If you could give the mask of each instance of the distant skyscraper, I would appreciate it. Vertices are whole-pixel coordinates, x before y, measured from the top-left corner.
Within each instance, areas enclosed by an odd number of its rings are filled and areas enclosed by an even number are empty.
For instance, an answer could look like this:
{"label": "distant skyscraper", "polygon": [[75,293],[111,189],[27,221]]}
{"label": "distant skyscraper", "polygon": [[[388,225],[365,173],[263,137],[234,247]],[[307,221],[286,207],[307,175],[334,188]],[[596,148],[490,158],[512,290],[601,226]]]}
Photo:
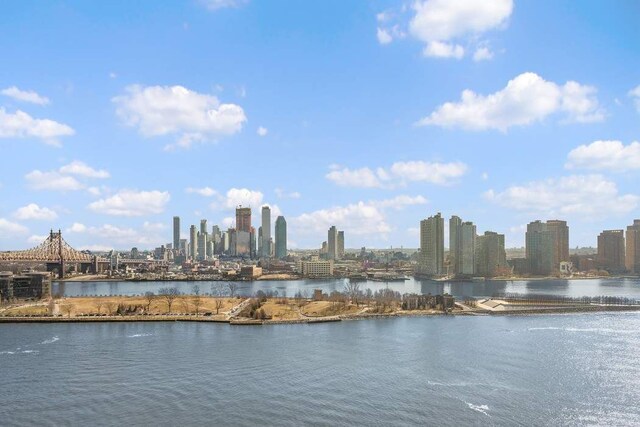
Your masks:
{"label": "distant skyscraper", "polygon": [[603,269],[612,273],[620,273],[625,271],[625,251],[624,230],[604,230],[598,237],[598,255],[597,259],[598,263],[598,267]]}
{"label": "distant skyscraper", "polygon": [[546,222],[547,228],[553,235],[554,242],[553,243],[553,269],[559,269],[560,262],[569,261],[569,228],[566,221],[558,220],[549,220]]}
{"label": "distant skyscraper", "polygon": [[262,222],[261,226],[262,234],[262,256],[267,258],[271,256],[271,210],[269,206],[262,206],[261,216]]}
{"label": "distant skyscraper", "polygon": [[331,226],[328,231],[327,247],[327,251],[328,259],[332,260],[336,260],[338,258],[337,245],[337,235],[338,235],[336,226]]}
{"label": "distant skyscraper", "polygon": [[476,240],[476,265],[475,274],[485,277],[494,277],[503,273],[507,267],[505,248],[505,239],[503,234],[498,234],[487,230],[482,236],[478,236]]}
{"label": "distant skyscraper", "polygon": [[262,254],[262,246],[263,248],[262,239],[262,227],[261,225],[258,229],[257,238],[257,252],[260,257]]}
{"label": "distant skyscraper", "polygon": [[191,224],[190,229],[189,254],[189,256],[192,260],[196,260],[197,248],[197,233],[196,226]]}
{"label": "distant skyscraper", "polygon": [[344,235],[344,231],[338,231],[337,240],[337,251],[338,259],[342,259],[344,257],[345,247]]}
{"label": "distant skyscraper", "polygon": [[449,223],[449,248],[450,274],[470,276],[474,274],[475,266],[475,250],[476,226],[471,222],[463,222],[458,216],[452,216]]}
{"label": "distant skyscraper", "polygon": [[180,252],[179,251],[180,245],[180,217],[178,216],[174,216],[173,219],[173,248],[176,253]]}
{"label": "distant skyscraper", "polygon": [[275,223],[275,257],[279,259],[284,259],[287,255],[287,224],[285,218],[282,216],[278,216]]}
{"label": "distant skyscraper", "polygon": [[525,246],[526,256],[529,267],[529,272],[535,275],[549,275],[554,269],[554,241],[555,233],[549,230],[547,224],[538,220],[528,224],[525,239]]}
{"label": "distant skyscraper", "polygon": [[626,249],[625,262],[626,270],[635,274],[640,273],[640,219],[635,219],[633,224],[627,227],[626,232]]}
{"label": "distant skyscraper", "polygon": [[461,231],[462,221],[460,217],[453,215],[449,221],[449,260],[451,271],[452,273],[459,274],[461,261]]}
{"label": "distant skyscraper", "polygon": [[419,258],[418,273],[431,276],[444,274],[444,220],[439,212],[438,214],[421,221],[420,226],[420,251]]}
{"label": "distant skyscraper", "polygon": [[236,231],[242,231],[250,233],[251,229],[251,208],[244,208],[240,206],[236,208]]}
{"label": "distant skyscraper", "polygon": [[476,226],[471,222],[463,222],[461,226],[461,232],[459,256],[460,256],[459,272],[457,273],[466,276],[472,276],[475,271],[475,255],[476,233]]}

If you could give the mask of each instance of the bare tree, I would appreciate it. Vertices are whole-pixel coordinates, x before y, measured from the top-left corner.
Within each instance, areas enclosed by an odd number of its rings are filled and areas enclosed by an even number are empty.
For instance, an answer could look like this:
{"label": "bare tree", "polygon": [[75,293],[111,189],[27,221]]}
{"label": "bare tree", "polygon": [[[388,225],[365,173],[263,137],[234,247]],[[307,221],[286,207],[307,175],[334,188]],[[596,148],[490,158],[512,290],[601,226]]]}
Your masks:
{"label": "bare tree", "polygon": [[216,313],[217,314],[219,313],[219,309],[222,308],[223,304],[223,299],[218,297],[219,298],[215,298],[214,305],[215,303]]}
{"label": "bare tree", "polygon": [[104,305],[104,302],[100,300],[98,300],[95,304],[95,306],[97,310],[98,315],[102,314],[101,313],[101,310]]}
{"label": "bare tree", "polygon": [[183,296],[179,301],[182,308],[182,311],[186,314],[190,313],[189,312],[189,300],[187,296]]}
{"label": "bare tree", "polygon": [[179,295],[180,294],[176,287],[172,288],[163,288],[159,290],[159,294],[165,301],[167,305],[167,313],[171,313],[172,304]]}
{"label": "bare tree", "polygon": [[350,298],[352,303],[355,303],[357,307],[359,305],[358,301],[358,297],[360,293],[360,285],[359,283],[354,281],[348,280],[345,286],[346,290],[346,292]]}
{"label": "bare tree", "polygon": [[146,307],[145,312],[150,312],[150,307],[153,302],[156,298],[156,296],[153,292],[149,291],[147,291],[144,296],[145,296],[146,303]]}
{"label": "bare tree", "polygon": [[232,282],[227,284],[227,287],[228,285],[230,295],[232,298],[236,296],[235,295],[237,291],[238,286],[237,283]]}
{"label": "bare tree", "polygon": [[107,314],[109,315],[113,315],[117,305],[115,302],[111,301],[107,301],[105,304],[107,310]]}
{"label": "bare tree", "polygon": [[194,285],[192,288],[192,295],[197,296],[201,295],[200,294],[200,287],[198,285]]}
{"label": "bare tree", "polygon": [[72,304],[63,304],[61,307],[62,311],[67,314],[67,316],[69,319],[74,308],[74,305]]}

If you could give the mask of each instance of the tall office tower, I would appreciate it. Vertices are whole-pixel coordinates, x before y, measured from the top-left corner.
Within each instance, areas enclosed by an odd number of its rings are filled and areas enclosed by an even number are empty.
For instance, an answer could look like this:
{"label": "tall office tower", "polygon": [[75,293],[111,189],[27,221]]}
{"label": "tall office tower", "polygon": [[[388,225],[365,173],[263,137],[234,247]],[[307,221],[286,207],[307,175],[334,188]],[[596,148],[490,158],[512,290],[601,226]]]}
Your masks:
{"label": "tall office tower", "polygon": [[180,248],[180,217],[178,216],[174,216],[173,219],[173,248],[176,253],[178,253]]}
{"label": "tall office tower", "polygon": [[213,254],[217,254],[221,253],[221,232],[219,226],[215,225],[212,226],[211,240],[213,244]]}
{"label": "tall office tower", "polygon": [[190,257],[192,261],[196,260],[197,248],[197,233],[195,225],[191,225],[190,228],[190,232],[189,253],[189,257]]}
{"label": "tall office tower", "polygon": [[206,260],[207,258],[208,233],[207,232],[207,220],[203,218],[200,222],[200,230],[198,234],[198,260]]}
{"label": "tall office tower", "polygon": [[271,210],[269,206],[262,206],[261,216],[262,222],[261,226],[262,232],[262,256],[267,258],[271,256],[271,247],[270,243],[271,239]]}
{"label": "tall office tower", "polygon": [[632,225],[628,226],[626,230],[626,247],[625,266],[627,271],[631,273],[640,273],[640,219],[635,219]]}
{"label": "tall office tower", "polygon": [[507,267],[504,235],[489,231],[485,231],[484,235],[476,237],[476,270],[475,274],[485,277],[494,277],[501,274],[506,271]]}
{"label": "tall office tower", "polygon": [[254,227],[251,228],[250,239],[250,245],[249,243],[250,248],[249,252],[250,256],[252,259],[258,257],[258,254],[256,246],[256,231]]}
{"label": "tall office tower", "polygon": [[599,268],[604,269],[612,273],[620,273],[625,271],[625,253],[624,230],[604,230],[598,237],[598,244],[597,248],[598,254],[597,259]]}
{"label": "tall office tower", "polygon": [[337,230],[336,226],[331,226],[328,231],[327,247],[327,251],[328,259],[333,260],[338,259],[337,244]]}
{"label": "tall office tower", "polygon": [[337,253],[338,259],[342,259],[344,256],[344,244],[345,246],[344,239],[344,231],[338,231],[337,240]]}
{"label": "tall office tower", "polygon": [[236,230],[245,232],[250,233],[251,229],[251,208],[244,208],[241,206],[236,207]]}
{"label": "tall office tower", "polygon": [[462,221],[460,217],[453,215],[449,221],[449,257],[450,273],[460,274],[461,254],[461,233]]}
{"label": "tall office tower", "polygon": [[282,216],[278,216],[275,223],[275,257],[279,259],[284,259],[287,255],[287,224],[285,218]]}
{"label": "tall office tower", "polygon": [[439,212],[435,215],[420,222],[420,251],[419,258],[418,273],[431,276],[444,274],[444,220]]}
{"label": "tall office tower", "polygon": [[180,239],[180,244],[179,249],[182,254],[186,257],[188,256],[188,249],[187,251],[188,245],[188,240],[186,239]]}
{"label": "tall office tower", "polygon": [[525,239],[525,245],[526,257],[529,267],[529,272],[536,275],[548,275],[560,266],[554,266],[554,255],[555,235],[555,231],[549,231],[547,224],[538,220],[528,224]]}
{"label": "tall office tower", "polygon": [[257,252],[259,256],[262,254],[263,247],[262,238],[262,227],[261,225],[258,229],[257,244]]}
{"label": "tall office tower", "polygon": [[458,252],[460,261],[459,264],[459,271],[455,273],[466,276],[472,276],[475,271],[475,255],[476,233],[476,226],[471,222],[462,222],[460,229],[460,244]]}
{"label": "tall office tower", "polygon": [[205,234],[203,233],[207,233],[207,221],[206,219],[202,219],[200,222],[200,233]]}
{"label": "tall office tower", "polygon": [[228,254],[230,246],[230,237],[228,232],[223,232],[221,238],[221,253]]}
{"label": "tall office tower", "polygon": [[569,255],[569,228],[566,221],[558,220],[549,220],[546,222],[547,228],[554,236],[553,251],[553,269],[558,269],[561,262],[570,260]]}

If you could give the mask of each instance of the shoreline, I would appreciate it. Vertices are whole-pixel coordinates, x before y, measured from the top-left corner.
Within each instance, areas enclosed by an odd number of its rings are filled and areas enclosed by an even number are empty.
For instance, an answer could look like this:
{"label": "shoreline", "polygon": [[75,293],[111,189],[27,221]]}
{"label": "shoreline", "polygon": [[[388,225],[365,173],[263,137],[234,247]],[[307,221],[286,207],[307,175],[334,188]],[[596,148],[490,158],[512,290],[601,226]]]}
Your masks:
{"label": "shoreline", "polygon": [[543,315],[636,312],[640,311],[640,306],[587,306],[585,307],[552,307],[515,310],[487,311],[483,310],[446,312],[413,311],[386,313],[361,313],[350,315],[344,315],[321,317],[311,317],[299,319],[256,320],[247,318],[235,319],[224,319],[201,315],[138,315],[82,317],[20,316],[0,317],[0,324],[37,323],[134,323],[161,322],[191,322],[227,324],[233,326],[251,326],[331,323],[354,320],[365,320],[410,317],[455,316],[532,316]]}

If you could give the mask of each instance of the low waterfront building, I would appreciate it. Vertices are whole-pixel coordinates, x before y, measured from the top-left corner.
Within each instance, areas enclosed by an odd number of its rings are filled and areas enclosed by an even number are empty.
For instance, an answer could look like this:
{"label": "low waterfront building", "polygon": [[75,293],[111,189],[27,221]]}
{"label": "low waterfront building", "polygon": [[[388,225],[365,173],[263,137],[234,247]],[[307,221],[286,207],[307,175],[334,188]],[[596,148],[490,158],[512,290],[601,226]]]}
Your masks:
{"label": "low waterfront building", "polygon": [[305,277],[315,278],[322,277],[329,277],[333,276],[333,269],[334,267],[333,260],[321,260],[314,256],[311,260],[298,260],[296,263],[296,271],[300,274]]}
{"label": "low waterfront building", "polygon": [[0,272],[0,302],[29,299],[43,299],[51,297],[51,274],[42,272],[32,272],[16,275],[10,272]]}
{"label": "low waterfront building", "polygon": [[249,266],[242,266],[240,270],[240,275],[242,278],[251,279],[255,279],[261,276],[263,272],[261,267],[255,266],[256,265],[253,265]]}

